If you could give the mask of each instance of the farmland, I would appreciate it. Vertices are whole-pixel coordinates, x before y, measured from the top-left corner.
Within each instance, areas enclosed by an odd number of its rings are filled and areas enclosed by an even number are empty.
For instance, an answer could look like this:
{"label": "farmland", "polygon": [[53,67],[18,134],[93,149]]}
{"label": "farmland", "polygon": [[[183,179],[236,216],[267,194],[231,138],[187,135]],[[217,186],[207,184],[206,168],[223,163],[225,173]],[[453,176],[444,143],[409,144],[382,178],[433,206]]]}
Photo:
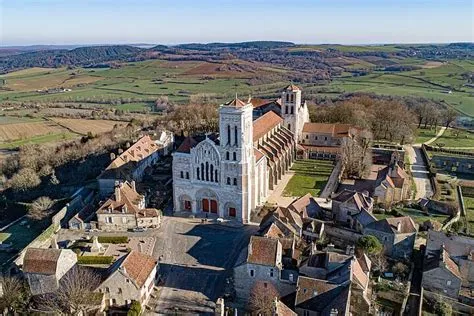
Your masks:
{"label": "farmland", "polygon": [[88,133],[97,134],[107,132],[111,130],[116,126],[121,127],[125,126],[125,123],[121,122],[112,121],[106,120],[94,120],[72,119],[55,118],[51,119],[60,126],[66,128],[72,132],[84,135]]}

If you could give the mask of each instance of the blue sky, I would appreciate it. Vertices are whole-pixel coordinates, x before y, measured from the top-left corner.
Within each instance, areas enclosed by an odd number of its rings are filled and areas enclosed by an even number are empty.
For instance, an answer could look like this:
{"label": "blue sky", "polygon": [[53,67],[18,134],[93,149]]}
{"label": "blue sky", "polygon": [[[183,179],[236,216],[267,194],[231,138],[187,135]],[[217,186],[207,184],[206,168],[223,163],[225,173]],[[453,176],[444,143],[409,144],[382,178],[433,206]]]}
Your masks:
{"label": "blue sky", "polygon": [[361,43],[365,44],[380,43],[420,43],[474,41],[474,0],[284,0],[266,1],[260,0],[222,1],[204,0],[143,0],[0,0],[0,45],[65,44],[159,43],[170,44],[189,42],[229,42],[255,40],[282,40],[300,43],[337,43],[348,44]]}

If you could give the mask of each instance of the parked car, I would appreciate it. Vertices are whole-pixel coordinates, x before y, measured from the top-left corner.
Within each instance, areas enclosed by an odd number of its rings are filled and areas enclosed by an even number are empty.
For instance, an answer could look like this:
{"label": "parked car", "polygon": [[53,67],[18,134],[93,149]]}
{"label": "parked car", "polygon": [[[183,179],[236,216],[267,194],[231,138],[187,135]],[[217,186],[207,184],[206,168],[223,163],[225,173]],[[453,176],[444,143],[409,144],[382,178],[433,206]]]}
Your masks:
{"label": "parked car", "polygon": [[146,230],[146,228],[141,227],[137,227],[133,229],[133,232],[145,232]]}

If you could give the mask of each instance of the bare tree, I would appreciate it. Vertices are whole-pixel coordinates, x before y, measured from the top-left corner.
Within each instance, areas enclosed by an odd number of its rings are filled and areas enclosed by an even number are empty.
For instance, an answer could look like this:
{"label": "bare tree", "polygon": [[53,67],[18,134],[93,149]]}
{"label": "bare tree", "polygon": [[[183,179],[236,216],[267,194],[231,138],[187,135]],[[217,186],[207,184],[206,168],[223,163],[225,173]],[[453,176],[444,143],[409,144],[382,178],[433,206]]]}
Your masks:
{"label": "bare tree", "polygon": [[256,281],[250,292],[249,305],[252,315],[261,315],[263,316],[268,315],[272,315],[274,306],[274,302],[275,298],[279,298],[279,293],[273,284],[259,280],[260,281]]}
{"label": "bare tree", "polygon": [[448,127],[449,127],[451,123],[455,121],[458,115],[458,112],[450,107],[443,112],[443,116],[445,121],[445,126]]}
{"label": "bare tree", "polygon": [[27,214],[29,218],[36,220],[41,220],[48,216],[51,212],[50,210],[54,203],[49,197],[45,196],[40,196],[42,197],[37,198],[32,204]]}
{"label": "bare tree", "polygon": [[85,314],[96,307],[91,302],[92,293],[100,283],[100,277],[90,269],[82,267],[75,267],[68,272],[60,281],[59,287],[55,292],[48,294],[42,296],[38,303],[38,309],[47,312],[69,315],[76,315],[81,313]]}
{"label": "bare tree", "polygon": [[371,156],[370,144],[371,140],[371,135],[367,133],[368,134],[364,134],[360,136],[355,136],[351,138],[345,138],[342,143],[341,149],[342,149],[341,155],[342,159],[342,163],[344,172],[343,173],[344,177],[349,178],[361,178],[367,175],[370,171],[372,161]]}
{"label": "bare tree", "polygon": [[9,180],[9,185],[13,190],[18,191],[25,191],[34,187],[38,186],[41,182],[41,180],[35,171],[35,170],[28,168],[22,168]]}
{"label": "bare tree", "polygon": [[17,277],[9,276],[2,276],[0,279],[0,311],[8,310],[8,312],[20,311],[26,307],[28,301],[29,293],[24,281]]}

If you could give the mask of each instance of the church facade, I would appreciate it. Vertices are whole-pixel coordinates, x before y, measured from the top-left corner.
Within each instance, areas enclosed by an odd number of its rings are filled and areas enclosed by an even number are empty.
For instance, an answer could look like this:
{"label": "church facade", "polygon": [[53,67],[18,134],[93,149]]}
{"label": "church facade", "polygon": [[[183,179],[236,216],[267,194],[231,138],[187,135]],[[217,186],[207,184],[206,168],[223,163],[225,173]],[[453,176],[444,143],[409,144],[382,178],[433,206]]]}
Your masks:
{"label": "church facade", "polygon": [[256,107],[251,98],[245,102],[237,98],[221,106],[219,110],[219,134],[202,137],[188,137],[173,154],[173,199],[175,212],[209,213],[224,217],[234,218],[243,223],[249,222],[251,211],[265,203],[269,193],[291,166],[295,158],[298,139],[301,135],[304,123],[309,121],[308,111],[305,103],[301,101],[301,90],[294,85],[290,85],[281,92],[281,100],[276,101],[280,111],[274,111],[275,102],[270,102],[269,110],[265,112],[265,104],[258,106],[259,115],[255,118]]}

